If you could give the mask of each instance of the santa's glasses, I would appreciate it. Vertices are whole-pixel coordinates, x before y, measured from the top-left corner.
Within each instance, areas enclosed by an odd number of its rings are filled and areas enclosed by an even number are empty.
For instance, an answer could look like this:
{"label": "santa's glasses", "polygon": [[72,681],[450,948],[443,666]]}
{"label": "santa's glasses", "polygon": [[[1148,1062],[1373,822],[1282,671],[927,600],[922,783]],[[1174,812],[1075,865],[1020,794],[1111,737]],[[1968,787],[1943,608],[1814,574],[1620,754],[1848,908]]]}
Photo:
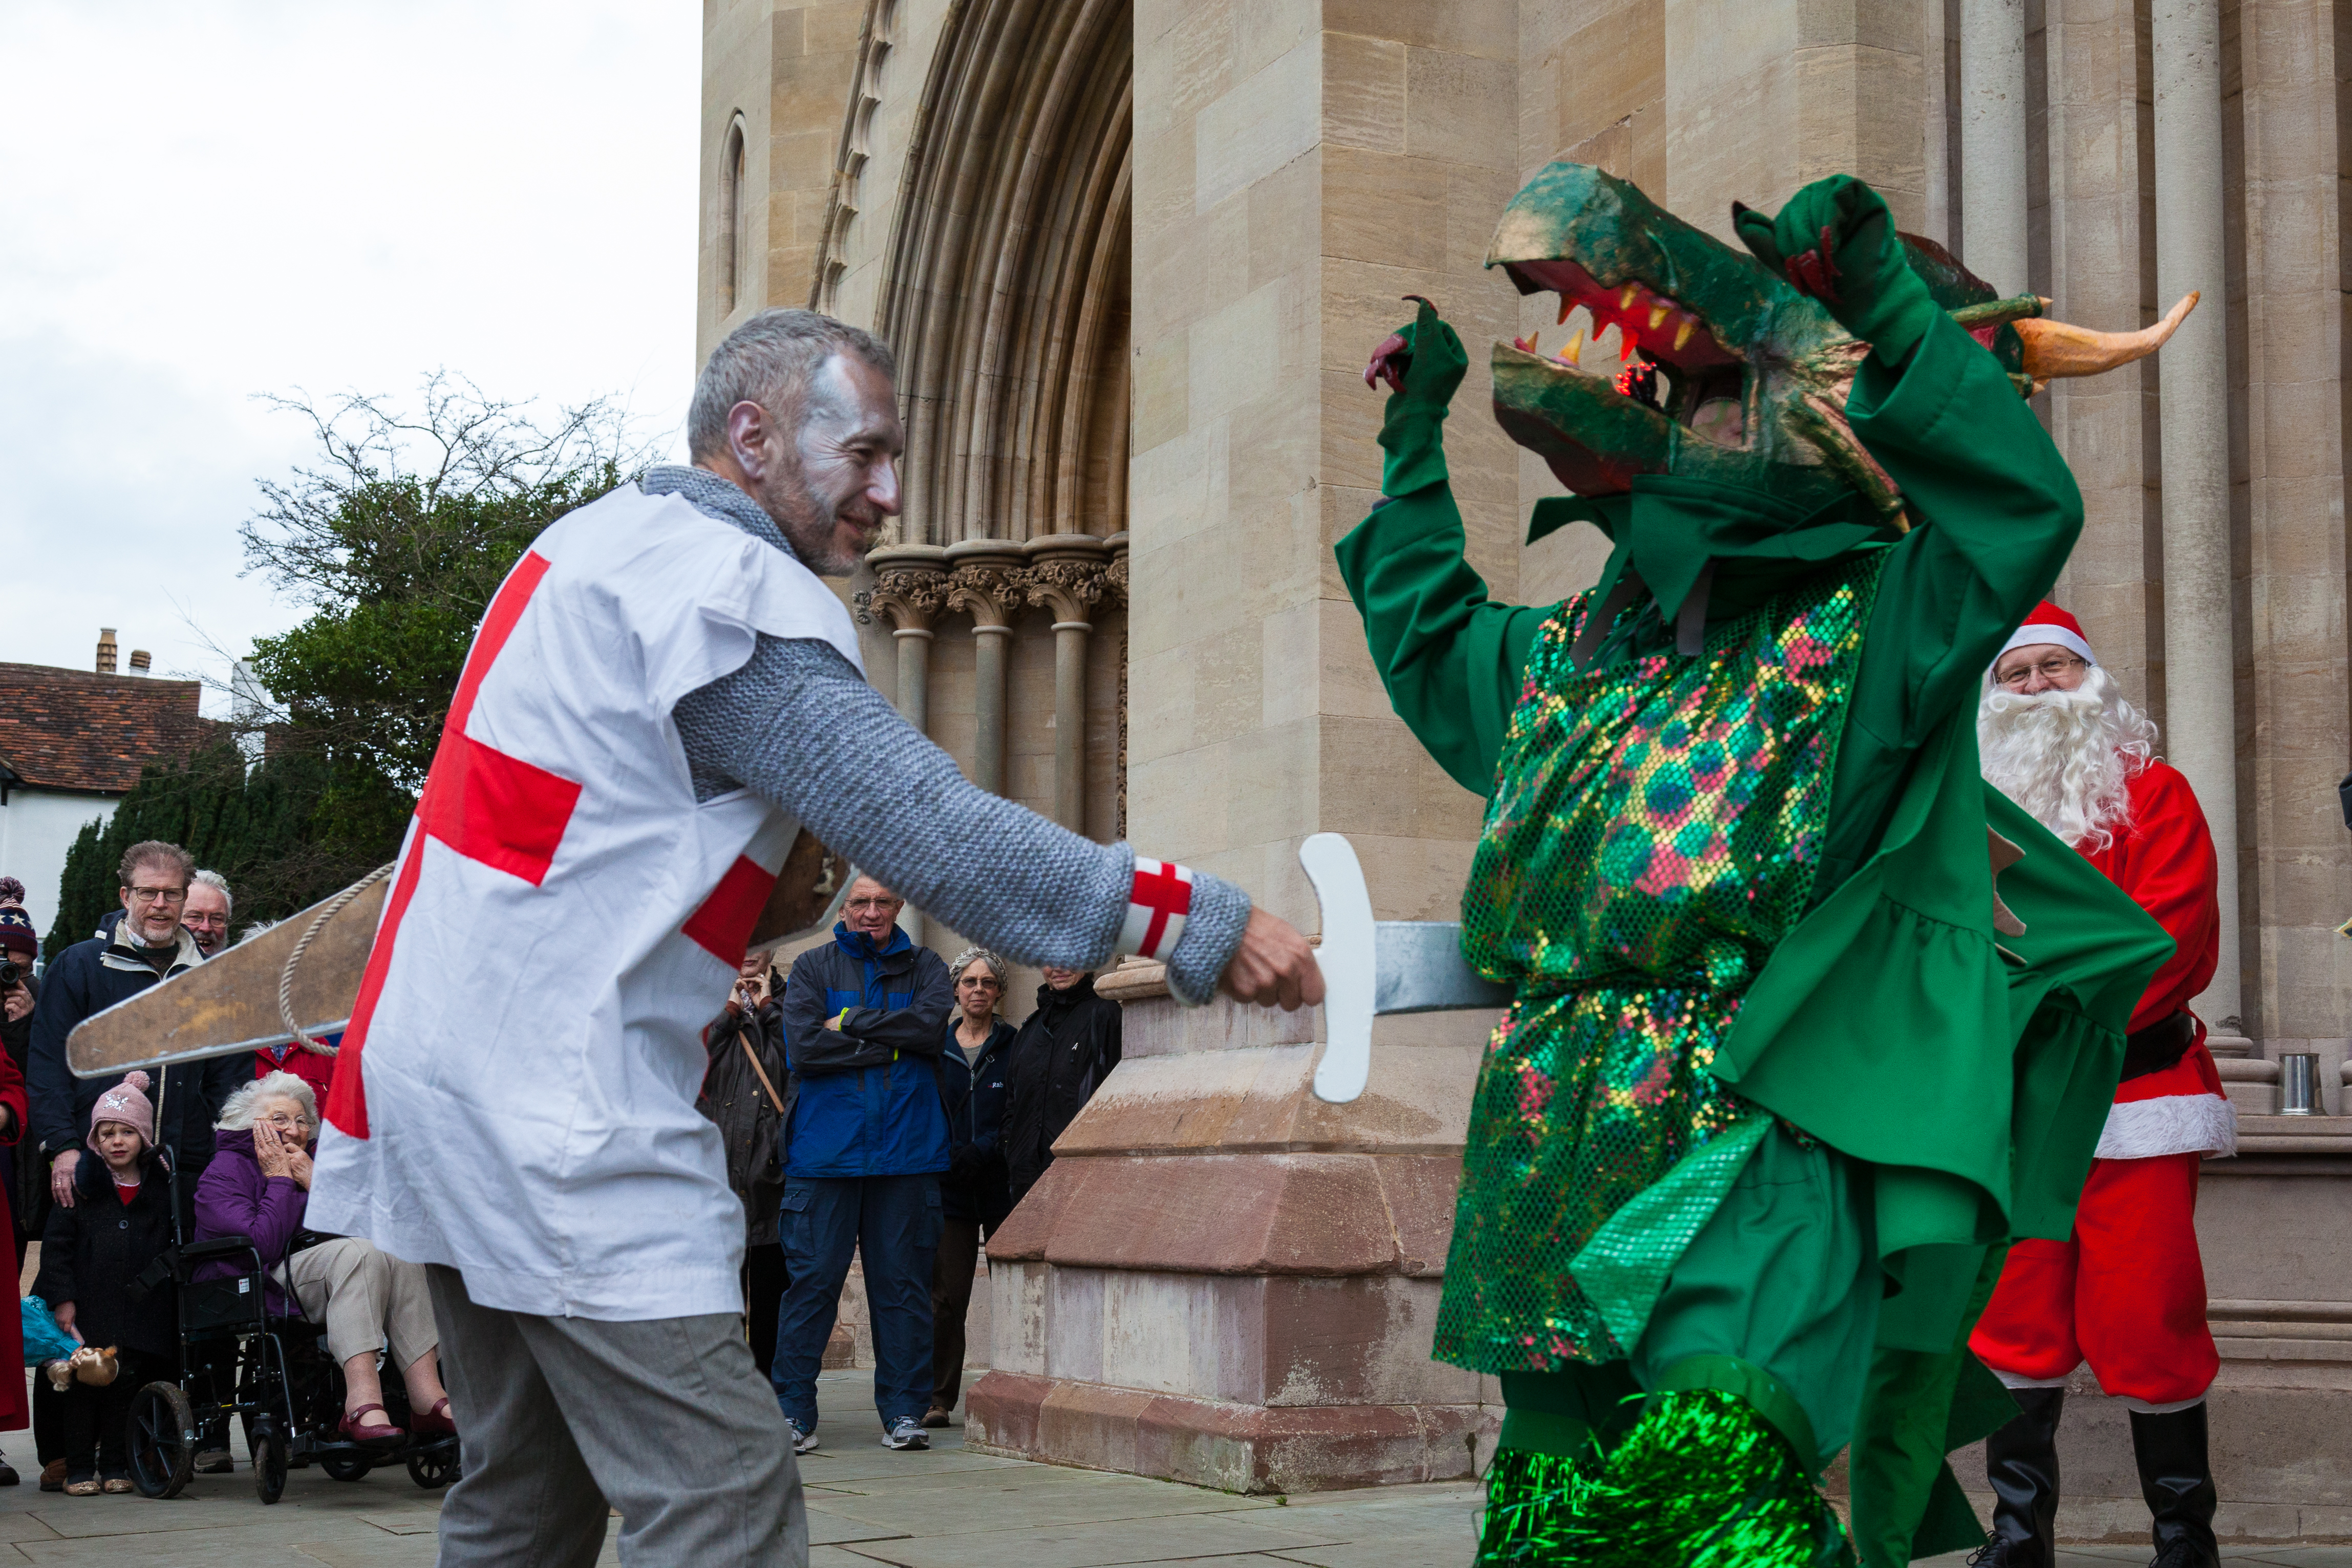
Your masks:
{"label": "santa's glasses", "polygon": [[2035,663],[2021,664],[1995,674],[1995,683],[2007,689],[2022,690],[2037,673],[2048,685],[2062,684],[2074,671],[2086,666],[2087,661],[2074,654],[2053,654]]}

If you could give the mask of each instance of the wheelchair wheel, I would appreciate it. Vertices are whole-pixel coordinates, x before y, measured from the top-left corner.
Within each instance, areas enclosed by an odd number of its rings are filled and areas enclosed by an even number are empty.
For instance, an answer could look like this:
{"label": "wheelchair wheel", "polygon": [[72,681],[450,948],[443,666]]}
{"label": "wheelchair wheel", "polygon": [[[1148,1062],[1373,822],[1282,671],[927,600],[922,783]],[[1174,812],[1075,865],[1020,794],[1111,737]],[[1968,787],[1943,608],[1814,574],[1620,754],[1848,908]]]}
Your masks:
{"label": "wheelchair wheel", "polygon": [[257,1494],[263,1504],[276,1504],[282,1497],[288,1471],[288,1456],[284,1438],[273,1435],[255,1437],[251,1441]]}
{"label": "wheelchair wheel", "polygon": [[355,1482],[365,1479],[374,1467],[374,1459],[364,1455],[328,1454],[320,1458],[320,1464],[329,1477],[341,1481]]}
{"label": "wheelchair wheel", "polygon": [[446,1446],[436,1445],[411,1453],[406,1461],[408,1473],[416,1485],[428,1490],[446,1486],[457,1480],[462,1472],[459,1450],[454,1443]]}
{"label": "wheelchair wheel", "polygon": [[177,1496],[192,1476],[199,1433],[191,1405],[177,1385],[161,1380],[142,1386],[133,1396],[124,1437],[132,1481],[142,1495],[153,1500]]}

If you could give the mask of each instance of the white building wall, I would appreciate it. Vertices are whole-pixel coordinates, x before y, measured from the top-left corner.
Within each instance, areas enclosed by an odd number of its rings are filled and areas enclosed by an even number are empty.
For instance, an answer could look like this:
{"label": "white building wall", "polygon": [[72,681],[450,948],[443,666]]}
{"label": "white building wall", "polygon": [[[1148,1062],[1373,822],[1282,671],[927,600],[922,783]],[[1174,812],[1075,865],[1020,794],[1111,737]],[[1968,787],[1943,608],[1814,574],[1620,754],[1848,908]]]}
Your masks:
{"label": "white building wall", "polygon": [[[117,807],[117,798],[51,792],[18,786],[9,791],[5,807],[0,807],[0,873],[17,877],[26,887],[26,910],[45,944],[58,910],[59,883],[68,853],[84,824],[109,820]],[[44,961],[55,956],[44,948]]]}

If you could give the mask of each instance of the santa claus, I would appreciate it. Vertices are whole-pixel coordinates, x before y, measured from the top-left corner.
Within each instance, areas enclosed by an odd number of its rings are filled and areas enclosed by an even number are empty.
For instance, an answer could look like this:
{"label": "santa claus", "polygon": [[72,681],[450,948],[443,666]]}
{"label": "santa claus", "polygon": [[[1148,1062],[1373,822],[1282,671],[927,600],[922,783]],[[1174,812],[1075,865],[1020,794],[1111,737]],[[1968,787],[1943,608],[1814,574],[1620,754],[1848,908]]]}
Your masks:
{"label": "santa claus", "polygon": [[2013,1392],[2021,1414],[1987,1441],[1988,1475],[1996,1497],[1994,1530],[1972,1562],[1991,1568],[2049,1568],[2059,1479],[2054,1444],[2069,1375],[2086,1361],[2103,1391],[2128,1406],[2141,1489],[2154,1518],[2155,1568],[2207,1568],[2219,1563],[2211,1524],[2217,1499],[2208,1463],[2205,1396],[2218,1368],[2193,1216],[2200,1159],[2235,1152],[2235,1120],[2189,1002],[2212,978],[2219,932],[2215,852],[2205,818],[2186,779],[2153,754],[2157,727],[2125,698],[2069,613],[2043,602],[2013,634],[1990,670],[1978,720],[1984,778],[2086,857],[2165,926],[2178,950],[2155,975],[2132,1018],[2121,1079],[2068,1240],[2017,1240],[1970,1346]]}

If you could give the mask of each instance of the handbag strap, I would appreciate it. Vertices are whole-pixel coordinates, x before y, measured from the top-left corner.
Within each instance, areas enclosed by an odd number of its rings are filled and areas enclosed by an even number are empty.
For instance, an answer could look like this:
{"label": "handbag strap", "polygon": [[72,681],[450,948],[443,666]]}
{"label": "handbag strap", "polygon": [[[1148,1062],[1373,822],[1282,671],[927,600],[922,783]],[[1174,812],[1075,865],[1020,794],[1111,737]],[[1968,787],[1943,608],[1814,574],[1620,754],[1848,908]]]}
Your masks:
{"label": "handbag strap", "polygon": [[744,1033],[738,1033],[739,1043],[771,1100],[772,1106],[780,1116],[783,1111],[782,1102]]}

